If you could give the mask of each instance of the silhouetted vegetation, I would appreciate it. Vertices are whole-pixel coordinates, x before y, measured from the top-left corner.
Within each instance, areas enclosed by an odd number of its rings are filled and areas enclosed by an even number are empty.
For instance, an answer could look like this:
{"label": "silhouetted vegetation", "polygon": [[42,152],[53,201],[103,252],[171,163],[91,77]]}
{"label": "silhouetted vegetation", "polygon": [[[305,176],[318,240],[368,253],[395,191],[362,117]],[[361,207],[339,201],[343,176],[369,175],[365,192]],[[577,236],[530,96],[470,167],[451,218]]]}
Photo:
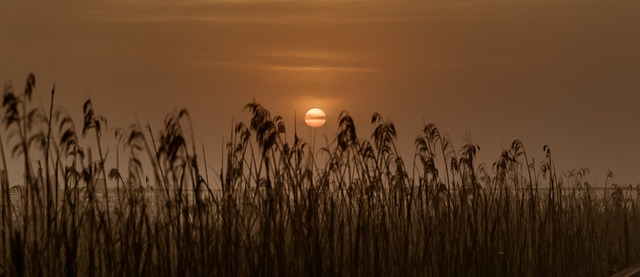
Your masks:
{"label": "silhouetted vegetation", "polygon": [[[54,105],[54,88],[48,110],[30,105],[36,81],[30,74],[23,93],[18,93],[8,84],[3,91],[4,129],[0,137],[1,175],[1,202],[0,274],[16,276],[393,276],[605,276],[640,260],[640,224],[639,189],[614,185],[600,197],[586,181],[587,168],[557,174],[549,147],[544,147],[545,160],[536,165],[529,160],[523,145],[518,139],[499,155],[494,165],[476,164],[475,155],[481,148],[468,139],[457,151],[449,137],[432,124],[427,124],[415,141],[415,155],[408,163],[397,154],[395,125],[376,113],[372,118],[375,129],[369,140],[358,137],[353,119],[345,111],[340,115],[338,131],[331,143],[312,154],[309,146],[295,134],[292,143],[285,140],[287,130],[281,117],[272,115],[259,103],[250,103],[245,108],[252,116],[250,123],[237,123],[224,153],[224,165],[217,181],[211,181],[206,170],[206,159],[197,155],[198,149],[194,137],[185,137],[184,127],[192,128],[187,110],[167,115],[163,129],[156,135],[149,126],[134,124],[125,129],[107,130],[105,118],[98,115],[90,101],[85,102],[83,124],[77,127],[64,108]],[[117,137],[116,167],[107,169],[102,136]],[[9,174],[22,174],[7,171],[7,156],[24,166],[23,184],[11,184]]]}

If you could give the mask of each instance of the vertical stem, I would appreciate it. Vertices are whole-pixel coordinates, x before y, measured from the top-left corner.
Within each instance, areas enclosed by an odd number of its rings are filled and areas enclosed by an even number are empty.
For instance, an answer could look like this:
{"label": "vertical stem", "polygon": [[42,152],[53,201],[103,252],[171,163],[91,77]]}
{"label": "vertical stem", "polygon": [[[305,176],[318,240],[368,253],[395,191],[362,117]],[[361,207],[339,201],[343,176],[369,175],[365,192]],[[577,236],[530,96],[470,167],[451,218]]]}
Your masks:
{"label": "vertical stem", "polygon": [[[53,204],[52,194],[50,172],[49,166],[50,148],[51,133],[52,125],[53,107],[55,92],[55,83],[51,92],[50,107],[48,121],[48,129],[45,148],[45,164],[46,182],[47,204],[47,216],[48,222],[52,222],[50,217],[52,212]],[[57,199],[57,186],[55,194]]]}

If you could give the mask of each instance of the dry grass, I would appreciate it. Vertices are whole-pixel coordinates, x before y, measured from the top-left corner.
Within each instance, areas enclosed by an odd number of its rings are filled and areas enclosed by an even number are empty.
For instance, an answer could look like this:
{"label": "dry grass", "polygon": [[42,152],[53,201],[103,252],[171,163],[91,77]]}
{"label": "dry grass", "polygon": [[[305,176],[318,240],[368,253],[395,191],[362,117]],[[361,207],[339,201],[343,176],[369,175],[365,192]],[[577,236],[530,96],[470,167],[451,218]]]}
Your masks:
{"label": "dry grass", "polygon": [[[52,102],[48,111],[29,106],[36,78],[30,75],[24,93],[17,93],[8,85],[3,97],[5,131],[14,138],[0,143],[16,155],[0,150],[4,170],[7,156],[25,165],[24,185],[11,184],[6,169],[1,175],[1,203],[0,274],[20,276],[348,276],[605,276],[640,260],[640,243],[634,234],[640,231],[638,188],[614,186],[600,198],[584,179],[587,169],[569,171],[558,177],[549,148],[545,146],[546,158],[540,165],[530,164],[521,141],[516,140],[491,167],[474,164],[479,146],[469,142],[456,151],[448,136],[442,135],[436,126],[428,123],[416,141],[416,153],[410,169],[396,151],[394,125],[376,114],[371,120],[376,127],[370,140],[358,138],[353,121],[346,112],[341,115],[335,141],[315,154],[327,158],[312,160],[308,145],[296,136],[293,143],[283,142],[286,131],[281,117],[274,117],[256,102],[246,106],[253,119],[247,124],[237,123],[225,156],[225,166],[218,177],[222,191],[214,190],[197,157],[194,139],[183,137],[183,125],[191,126],[187,111],[169,115],[157,139],[149,128],[137,125],[115,131],[124,164],[107,170],[102,149],[105,119],[96,114],[89,100],[84,106],[83,136],[79,136],[72,119]],[[116,188],[107,195],[98,192],[106,185]],[[18,194],[23,198],[12,206],[10,196]],[[98,157],[92,157],[90,148],[98,149]],[[86,135],[93,140],[80,140]]]}

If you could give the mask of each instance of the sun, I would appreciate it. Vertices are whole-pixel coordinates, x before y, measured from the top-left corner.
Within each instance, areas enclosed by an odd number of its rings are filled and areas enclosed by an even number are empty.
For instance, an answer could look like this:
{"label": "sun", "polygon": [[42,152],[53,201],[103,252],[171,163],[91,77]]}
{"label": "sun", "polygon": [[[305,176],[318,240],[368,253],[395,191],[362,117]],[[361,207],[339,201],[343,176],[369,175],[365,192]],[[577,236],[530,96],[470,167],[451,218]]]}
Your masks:
{"label": "sun", "polygon": [[326,121],[326,114],[321,109],[317,108],[311,108],[305,115],[305,122],[307,125],[311,127],[316,128],[320,127],[324,125]]}

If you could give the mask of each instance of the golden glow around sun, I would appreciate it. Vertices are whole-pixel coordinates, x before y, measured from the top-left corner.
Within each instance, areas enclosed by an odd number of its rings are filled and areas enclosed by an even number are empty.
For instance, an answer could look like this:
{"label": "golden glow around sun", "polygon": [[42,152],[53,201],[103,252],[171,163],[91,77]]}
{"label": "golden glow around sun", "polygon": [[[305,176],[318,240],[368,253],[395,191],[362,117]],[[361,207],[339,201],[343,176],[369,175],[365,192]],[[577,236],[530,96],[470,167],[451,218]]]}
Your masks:
{"label": "golden glow around sun", "polygon": [[324,125],[326,121],[326,115],[321,109],[315,108],[311,108],[305,115],[305,123],[309,126],[315,128],[320,127]]}

